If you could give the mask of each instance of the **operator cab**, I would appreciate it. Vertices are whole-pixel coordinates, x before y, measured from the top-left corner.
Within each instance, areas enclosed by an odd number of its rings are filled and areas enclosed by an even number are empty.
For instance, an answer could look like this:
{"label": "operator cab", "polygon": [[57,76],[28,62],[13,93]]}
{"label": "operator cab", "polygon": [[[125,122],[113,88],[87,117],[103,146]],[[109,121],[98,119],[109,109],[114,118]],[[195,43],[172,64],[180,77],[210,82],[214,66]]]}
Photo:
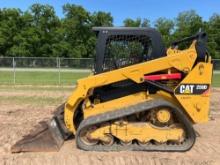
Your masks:
{"label": "operator cab", "polygon": [[152,28],[145,28],[123,27],[94,27],[93,30],[97,36],[96,54],[95,63],[95,74],[98,74],[104,72],[121,68],[131,65],[159,58],[165,56],[166,52],[161,36],[159,32]]}

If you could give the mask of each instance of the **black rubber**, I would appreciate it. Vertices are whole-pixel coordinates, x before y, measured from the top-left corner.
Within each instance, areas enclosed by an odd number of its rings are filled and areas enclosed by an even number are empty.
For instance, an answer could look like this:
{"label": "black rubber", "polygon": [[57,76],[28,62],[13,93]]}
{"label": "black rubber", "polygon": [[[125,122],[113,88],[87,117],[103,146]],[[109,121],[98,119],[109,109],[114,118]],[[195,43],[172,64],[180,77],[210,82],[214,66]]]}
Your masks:
{"label": "black rubber", "polygon": [[[94,116],[88,118],[82,121],[77,130],[76,137],[75,135],[77,147],[84,150],[91,151],[119,151],[123,150],[144,151],[176,151],[181,152],[189,150],[194,144],[196,137],[195,132],[190,121],[180,108],[179,108],[167,101],[162,99],[156,99],[158,100],[154,100],[141,103],[132,106],[126,107],[113,111]],[[89,146],[83,143],[80,138],[80,132],[92,126],[124,117],[130,115],[141,112],[150,110],[154,108],[158,108],[159,107],[165,107],[170,109],[172,113],[174,113],[176,117],[177,117],[179,122],[181,122],[184,128],[186,134],[186,138],[185,141],[181,144],[162,144],[160,145],[148,144],[145,146],[140,145],[136,144],[132,144],[127,146],[115,143],[111,146],[105,146],[101,144],[98,144],[93,146]]]}
{"label": "black rubber", "polygon": [[150,80],[145,80],[145,82],[159,89],[169,93],[171,94],[175,93],[172,91],[174,90],[165,85],[159,82]]}
{"label": "black rubber", "polygon": [[62,135],[64,140],[66,140],[70,138],[73,134],[70,132],[68,130],[65,125],[64,118],[64,113],[65,103],[62,104],[58,107],[56,109],[53,114],[54,114],[53,118],[51,119],[54,120],[57,124],[57,126],[59,130]]}

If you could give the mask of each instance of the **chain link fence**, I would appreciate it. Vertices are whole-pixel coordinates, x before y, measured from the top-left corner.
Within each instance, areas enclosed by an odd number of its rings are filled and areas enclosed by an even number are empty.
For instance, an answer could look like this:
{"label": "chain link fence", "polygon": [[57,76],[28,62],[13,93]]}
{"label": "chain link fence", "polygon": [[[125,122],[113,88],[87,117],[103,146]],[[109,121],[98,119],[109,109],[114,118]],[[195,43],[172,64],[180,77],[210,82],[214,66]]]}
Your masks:
{"label": "chain link fence", "polygon": [[68,85],[75,84],[76,80],[80,78],[84,77],[90,74],[93,68],[94,60],[89,58],[58,58],[42,57],[44,58],[36,57],[0,57],[0,84],[14,84],[47,85]]}
{"label": "chain link fence", "polygon": [[[76,80],[84,77],[89,75],[93,68],[94,64],[94,60],[90,58],[61,58],[39,57],[0,57],[0,85],[6,85],[10,84],[21,85],[23,84],[28,85],[72,85],[76,83]],[[214,59],[214,67],[213,86],[220,86],[220,59]]]}

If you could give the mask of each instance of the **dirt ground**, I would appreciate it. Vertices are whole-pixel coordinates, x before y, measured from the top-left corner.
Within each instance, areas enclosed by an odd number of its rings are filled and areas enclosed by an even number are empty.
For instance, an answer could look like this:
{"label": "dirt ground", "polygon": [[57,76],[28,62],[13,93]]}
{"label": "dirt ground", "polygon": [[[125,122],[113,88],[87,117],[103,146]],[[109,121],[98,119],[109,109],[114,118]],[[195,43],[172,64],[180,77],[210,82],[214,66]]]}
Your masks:
{"label": "dirt ground", "polygon": [[[45,120],[51,116],[53,109],[67,97],[70,91],[64,91],[60,90],[55,92],[51,91],[46,92],[38,91],[34,91],[10,90],[11,91],[4,90],[0,91],[0,96],[4,101],[0,101],[0,165],[17,164],[27,165],[38,164],[54,165],[58,164],[85,165],[89,164],[100,165],[104,164],[117,165],[137,164],[158,165],[170,165],[174,164],[183,165],[193,164],[198,165],[207,165],[220,164],[220,89],[216,88],[212,90],[210,122],[204,124],[196,125],[195,128],[199,134],[196,142],[194,146],[190,151],[182,153],[172,152],[133,152],[129,151],[117,152],[90,152],[82,151],[76,148],[74,140],[67,141],[59,152],[50,153],[46,152],[42,153],[28,153],[10,154],[10,147],[18,140],[29,131],[41,120]],[[32,99],[30,102],[23,102],[21,98],[28,97],[36,97],[54,97],[61,98],[49,105],[42,103],[42,107],[32,103]],[[15,101],[9,98],[15,98],[20,100]],[[8,98],[8,100],[4,98],[4,96]]]}

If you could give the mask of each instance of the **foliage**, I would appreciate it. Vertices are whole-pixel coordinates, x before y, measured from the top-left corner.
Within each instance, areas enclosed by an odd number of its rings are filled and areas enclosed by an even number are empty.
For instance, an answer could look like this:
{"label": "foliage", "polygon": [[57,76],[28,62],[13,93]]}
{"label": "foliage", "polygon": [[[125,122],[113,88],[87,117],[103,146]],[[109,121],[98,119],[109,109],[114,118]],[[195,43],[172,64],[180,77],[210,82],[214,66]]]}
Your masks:
{"label": "foliage", "polygon": [[162,18],[158,18],[155,23],[155,26],[159,32],[160,32],[163,37],[164,43],[165,41],[166,46],[170,46],[169,45],[173,38],[172,37],[172,33],[174,29],[174,21],[164,18],[160,17]]}
{"label": "foliage", "polygon": [[128,18],[123,21],[125,27],[150,27],[150,21],[147,19],[146,18],[142,20],[139,18],[135,19],[137,20],[130,19],[132,18]]}
{"label": "foliage", "polygon": [[48,5],[34,4],[27,11],[23,12],[18,9],[0,9],[0,56],[22,56],[53,57],[90,57],[94,54],[94,50],[96,38],[91,29],[94,26],[112,26],[113,19],[110,13],[100,12],[102,11],[90,13],[83,8],[83,7],[71,4],[67,4],[63,6],[63,10],[65,17],[62,19],[58,18],[56,15],[53,7]]}
{"label": "foliage", "polygon": [[208,45],[210,49],[210,53],[215,57],[213,58],[220,58],[220,15],[218,14],[214,14],[210,19],[209,23],[207,23],[207,31],[209,35],[209,40]]}
{"label": "foliage", "polygon": [[[47,57],[93,57],[95,49],[95,45],[96,39],[95,35],[91,30],[92,27],[97,26],[113,26],[113,18],[110,13],[99,11],[91,13],[81,6],[67,3],[63,7],[64,18],[59,18],[56,14],[54,9],[51,5],[34,4],[26,11],[21,11],[20,9],[8,8],[4,8],[0,9],[0,56],[25,56],[32,57],[30,56]],[[147,18],[143,19],[139,18],[135,19],[128,18],[123,21],[124,26],[129,27],[154,27],[161,33],[166,46],[169,46],[171,42],[194,34],[199,31],[200,28],[208,33],[208,47],[211,54],[214,58],[220,58],[220,15],[216,13],[207,21],[205,21],[193,10],[182,12],[174,19],[158,18],[152,25]]]}

